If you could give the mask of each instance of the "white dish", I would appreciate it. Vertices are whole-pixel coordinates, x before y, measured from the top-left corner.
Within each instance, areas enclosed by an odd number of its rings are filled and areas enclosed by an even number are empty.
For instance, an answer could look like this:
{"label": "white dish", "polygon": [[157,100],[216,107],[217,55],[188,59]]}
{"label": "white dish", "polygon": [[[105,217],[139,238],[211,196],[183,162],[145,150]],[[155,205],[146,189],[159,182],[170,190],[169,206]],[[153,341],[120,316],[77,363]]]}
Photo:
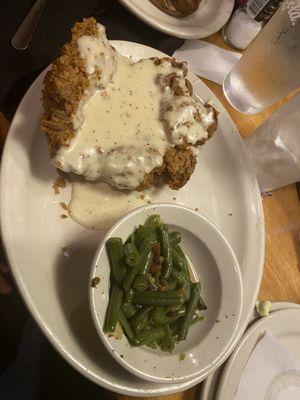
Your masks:
{"label": "white dish", "polygon": [[[224,368],[228,364],[226,362],[217,370],[212,374],[209,375],[206,379],[201,385],[200,394],[198,400],[216,400],[216,394],[218,387]],[[291,309],[300,309],[300,305],[295,303],[285,302],[274,302],[272,304],[271,313],[276,312],[280,310]],[[249,324],[250,327],[254,324],[260,321],[260,317],[257,314],[255,310],[253,310],[253,314]],[[233,388],[232,387],[232,391],[236,391],[237,387]],[[244,336],[247,335],[249,327]],[[231,382],[227,384],[231,387]],[[234,381],[235,381],[240,378],[235,378]],[[239,373],[241,377],[241,370]],[[243,336],[242,340],[245,338]],[[230,362],[229,358],[228,362]]]}
{"label": "white dish", "polygon": [[[3,240],[14,277],[30,311],[52,344],[77,370],[93,381],[113,391],[135,396],[163,395],[184,390],[198,383],[198,378],[182,383],[170,385],[146,382],[129,374],[114,361],[100,344],[89,313],[87,286],[92,257],[104,233],[86,230],[68,218],[60,219],[61,209],[58,202],[70,200],[70,190],[69,186],[56,197],[53,192],[52,185],[57,175],[49,160],[45,140],[39,129],[39,118],[41,111],[41,91],[45,70],[32,85],[23,99],[16,113],[7,138],[2,158],[1,185],[1,227]],[[235,126],[216,96],[194,75],[189,75],[196,94],[205,100],[211,99],[220,111],[218,132],[201,150],[198,166],[188,184],[180,192],[164,191],[156,201],[173,202],[176,196],[176,202],[198,210],[217,226],[233,248],[241,268],[244,290],[242,315],[236,336],[241,336],[245,328],[256,299],[262,274],[264,247],[264,229],[260,194],[255,176],[250,170],[242,141]],[[137,60],[142,57],[161,56],[165,54],[148,47],[128,42],[112,41],[113,46],[122,54]],[[64,246],[68,246],[68,253],[61,251]]]}
{"label": "white dish", "polygon": [[[91,271],[91,280],[96,277],[101,278],[96,288],[89,286],[91,310],[98,333],[110,354],[125,368],[139,377],[150,381],[163,383],[182,382],[198,377],[202,379],[224,361],[224,357],[234,339],[240,316],[242,305],[242,283],[240,271],[236,258],[231,248],[226,240],[213,224],[196,212],[188,208],[177,205],[165,203],[161,203],[141,207],[129,213],[116,223],[104,238],[96,254]],[[123,334],[121,338],[105,334],[103,330],[104,321],[109,299],[110,281],[110,269],[108,255],[106,249],[106,241],[111,237],[121,237],[124,243],[137,226],[144,223],[150,214],[159,214],[164,222],[173,229],[182,233],[182,248],[189,258],[194,269],[194,276],[201,280],[203,291],[203,296],[208,307],[205,320],[191,326],[187,340],[177,344],[172,354],[150,349],[144,346],[138,347],[131,346]],[[184,360],[179,359],[181,353],[185,354]]]}
{"label": "white dish", "polygon": [[244,336],[226,364],[220,382],[217,393],[217,400],[226,399],[233,400],[243,371],[251,353],[262,334],[267,331],[278,338],[282,344],[286,346],[289,351],[296,357],[300,359],[300,326],[299,322],[300,318],[300,308],[296,309],[284,309],[271,314],[267,317],[261,319],[250,328]]}
{"label": "white dish", "polygon": [[234,4],[234,0],[202,0],[197,11],[191,15],[183,18],[177,18],[167,14],[162,11],[148,0],[118,0],[139,18],[156,29],[173,36],[186,39],[197,39],[207,37],[221,29],[227,22],[232,12]]}

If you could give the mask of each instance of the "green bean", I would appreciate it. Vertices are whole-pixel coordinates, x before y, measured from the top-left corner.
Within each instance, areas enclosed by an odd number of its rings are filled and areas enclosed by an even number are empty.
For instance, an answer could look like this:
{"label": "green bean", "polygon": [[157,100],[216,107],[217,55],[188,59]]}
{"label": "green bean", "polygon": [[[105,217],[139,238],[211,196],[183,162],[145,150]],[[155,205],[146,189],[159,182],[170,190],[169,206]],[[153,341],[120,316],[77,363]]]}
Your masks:
{"label": "green bean", "polygon": [[165,335],[165,331],[163,327],[158,327],[143,331],[136,335],[133,340],[133,343],[135,346],[146,345],[153,342],[161,339]]}
{"label": "green bean", "polygon": [[130,322],[133,330],[135,333],[136,334],[140,333],[141,331],[145,329],[148,324],[148,318],[149,314],[152,309],[152,307],[146,307],[133,316]]}
{"label": "green bean", "polygon": [[145,226],[141,225],[137,228],[135,236],[135,241],[138,248],[140,248],[140,247],[142,243],[145,238],[149,238],[155,242],[157,241],[157,237],[155,231],[155,226]]}
{"label": "green bean", "polygon": [[166,225],[159,225],[157,229],[158,235],[160,241],[161,247],[161,252],[164,259],[163,264],[162,277],[166,279],[170,277],[173,266],[173,263],[171,250],[172,250]]}
{"label": "green bean", "polygon": [[141,274],[138,274],[135,278],[134,282],[133,283],[133,288],[139,292],[143,292],[147,290],[148,288],[148,280],[146,276]]}
{"label": "green bean", "polygon": [[[182,322],[182,318],[178,318],[172,321],[171,322],[171,317],[168,318],[170,318],[169,323],[172,333],[173,336],[177,336],[179,331],[180,326]],[[205,319],[205,317],[203,316],[199,316],[196,314],[194,314],[191,321],[190,326],[200,321]]]}
{"label": "green bean", "polygon": [[186,309],[185,307],[181,307],[174,315],[165,315],[162,326],[163,325],[169,325],[173,323],[185,315]]}
{"label": "green bean", "polygon": [[108,305],[106,312],[106,316],[104,326],[104,331],[107,332],[113,332],[115,329],[117,321],[118,321],[121,309],[123,296],[123,290],[119,288],[119,286],[115,283],[113,283],[112,286],[110,297]]}
{"label": "green bean", "polygon": [[145,275],[149,272],[151,265],[153,261],[153,253],[151,249],[146,256],[142,259],[139,265],[139,274],[144,275]]}
{"label": "green bean", "polygon": [[130,243],[135,243],[136,236],[134,231],[133,233],[130,234],[127,239],[125,243],[125,244]]}
{"label": "green bean", "polygon": [[143,255],[142,258],[139,254],[133,241],[129,242],[131,243],[125,244],[125,255],[127,251],[128,253],[128,261],[126,258],[126,262],[130,262],[132,267],[128,268],[128,269],[123,281],[123,287],[126,292],[129,291],[136,276],[139,272],[140,268],[140,263],[143,262]]}
{"label": "green bean", "polygon": [[119,320],[121,324],[123,330],[125,334],[128,338],[131,343],[132,339],[133,341],[134,335],[133,331],[126,317],[122,311],[121,311],[119,316]]}
{"label": "green bean", "polygon": [[152,238],[146,237],[141,244],[139,248],[140,252],[139,273],[143,275],[149,272],[149,270],[153,260],[153,254],[152,250],[155,243],[155,242]]}
{"label": "green bean", "polygon": [[125,258],[126,264],[130,267],[136,267],[138,264],[140,260],[140,256],[136,247],[135,243],[131,241],[132,242],[126,243],[125,242],[124,248]]}
{"label": "green bean", "polygon": [[179,284],[185,288],[186,292],[186,297],[185,301],[188,301],[190,297],[190,281],[189,279],[184,272],[181,272],[175,269],[173,269],[171,275]]}
{"label": "green bean", "polygon": [[157,349],[157,344],[154,340],[153,342],[147,343],[146,346],[152,349]]}
{"label": "green bean", "polygon": [[165,306],[178,305],[183,304],[186,294],[185,290],[177,289],[179,290],[166,291],[162,292],[156,291],[146,291],[141,293],[137,292],[134,295],[133,300],[133,304],[147,305],[160,306],[158,305]]}
{"label": "green bean", "polygon": [[199,300],[201,289],[201,285],[198,281],[197,283],[193,283],[191,287],[191,296],[187,306],[186,312],[182,320],[179,331],[178,336],[178,341],[181,341],[186,339],[192,318]]}
{"label": "green bean", "polygon": [[169,324],[173,337],[177,337],[179,330],[182,319],[183,318],[180,318],[176,320]]}
{"label": "green bean", "polygon": [[174,246],[178,245],[181,241],[181,233],[177,231],[174,231],[169,234],[170,241],[172,246]]}
{"label": "green bean", "polygon": [[149,321],[151,325],[155,326],[159,326],[163,325],[163,322],[165,318],[165,307],[163,306],[157,306],[153,308],[149,316]]}
{"label": "green bean", "polygon": [[131,289],[127,291],[126,291],[124,295],[124,303],[132,303],[132,300],[134,295],[134,291],[135,290]]}
{"label": "green bean", "polygon": [[189,274],[188,265],[185,255],[181,249],[180,246],[174,246],[176,247],[172,248],[172,258],[174,267],[178,270],[183,272],[186,276],[188,278],[189,278]]}
{"label": "green bean", "polygon": [[134,315],[135,315],[137,311],[135,306],[134,306],[130,303],[123,303],[122,308],[122,310],[126,317],[127,318],[129,319],[130,318]]}
{"label": "green bean", "polygon": [[170,328],[168,324],[164,326],[165,334],[160,340],[161,344],[161,349],[164,351],[172,352],[174,349],[175,345],[175,341],[174,339]]}
{"label": "green bean", "polygon": [[148,227],[149,226],[155,226],[155,227],[161,224],[161,220],[160,215],[156,214],[152,214],[154,215],[149,216],[146,220],[144,224],[144,226]]}
{"label": "green bean", "polygon": [[171,277],[168,280],[164,279],[161,280],[160,285],[160,290],[165,291],[177,289],[177,281]]}
{"label": "green bean", "polygon": [[131,290],[131,288],[132,284],[135,278],[139,271],[139,267],[137,266],[133,267],[130,267],[127,272],[124,278],[123,283],[123,287],[126,293],[127,292]]}
{"label": "green bean", "polygon": [[123,247],[122,240],[121,238],[112,237],[107,240],[106,245],[107,250],[111,269],[115,280],[119,284],[121,283],[126,273],[126,266],[124,260],[124,251]]}

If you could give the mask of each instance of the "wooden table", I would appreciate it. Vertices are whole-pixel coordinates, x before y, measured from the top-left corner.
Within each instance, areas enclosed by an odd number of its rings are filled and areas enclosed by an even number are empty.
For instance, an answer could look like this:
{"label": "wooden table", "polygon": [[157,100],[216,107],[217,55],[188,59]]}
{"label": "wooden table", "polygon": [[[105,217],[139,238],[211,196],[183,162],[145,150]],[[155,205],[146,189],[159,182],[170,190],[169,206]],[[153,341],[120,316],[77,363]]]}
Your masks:
{"label": "wooden table", "polygon": [[[266,247],[264,271],[259,297],[260,300],[285,301],[300,303],[300,203],[295,185],[290,185],[274,191],[270,197],[264,197],[263,204],[265,219],[266,241]],[[231,116],[242,136],[246,137],[287,99],[282,100],[265,111],[257,115],[251,116],[241,114],[231,107],[224,97],[221,86],[210,81],[203,80],[211,90],[215,93]],[[192,400],[195,396],[195,387],[187,391],[173,395],[161,397],[154,397],[153,400]],[[9,127],[9,123],[4,116],[0,114],[0,140],[3,144]],[[217,33],[206,39],[210,42],[229,49],[223,41],[219,33]],[[130,396],[116,395],[112,394],[110,398],[120,400],[130,400],[139,399]]]}

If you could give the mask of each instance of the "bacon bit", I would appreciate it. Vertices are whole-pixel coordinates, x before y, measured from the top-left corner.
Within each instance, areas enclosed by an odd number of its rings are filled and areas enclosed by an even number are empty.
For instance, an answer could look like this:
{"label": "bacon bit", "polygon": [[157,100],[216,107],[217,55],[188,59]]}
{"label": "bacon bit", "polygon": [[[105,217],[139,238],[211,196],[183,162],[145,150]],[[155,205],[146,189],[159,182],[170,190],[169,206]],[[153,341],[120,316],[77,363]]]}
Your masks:
{"label": "bacon bit", "polygon": [[100,146],[98,146],[97,145],[96,150],[98,154],[103,154],[104,153],[104,149]]}
{"label": "bacon bit", "polygon": [[65,179],[60,176],[55,180],[54,184],[53,182],[53,187],[55,195],[59,194],[60,192],[59,188],[65,188],[67,184],[65,180]]}
{"label": "bacon bit", "polygon": [[176,197],[173,197],[174,202],[176,199]]}
{"label": "bacon bit", "polygon": [[154,257],[157,258],[160,256],[161,252],[160,243],[156,243],[153,247],[153,250],[152,248],[154,255]]}
{"label": "bacon bit", "polygon": [[162,265],[158,264],[152,264],[150,268],[151,275],[152,274],[154,274],[161,271],[162,267]]}
{"label": "bacon bit", "polygon": [[68,206],[65,202],[61,202],[59,203],[62,208],[67,211],[68,211]]}
{"label": "bacon bit", "polygon": [[65,257],[69,257],[70,256],[68,250],[67,246],[63,246],[61,249],[63,254]]}
{"label": "bacon bit", "polygon": [[145,196],[144,194],[141,194],[140,197],[141,200],[144,200]]}
{"label": "bacon bit", "polygon": [[171,316],[176,316],[177,315],[177,311],[175,310],[170,310],[167,314],[167,315],[173,317]]}
{"label": "bacon bit", "polygon": [[100,278],[98,277],[94,277],[91,282],[91,287],[95,288],[99,283],[100,282]]}
{"label": "bacon bit", "polygon": [[65,219],[68,218],[68,215],[64,214],[61,214],[60,217],[61,219]]}

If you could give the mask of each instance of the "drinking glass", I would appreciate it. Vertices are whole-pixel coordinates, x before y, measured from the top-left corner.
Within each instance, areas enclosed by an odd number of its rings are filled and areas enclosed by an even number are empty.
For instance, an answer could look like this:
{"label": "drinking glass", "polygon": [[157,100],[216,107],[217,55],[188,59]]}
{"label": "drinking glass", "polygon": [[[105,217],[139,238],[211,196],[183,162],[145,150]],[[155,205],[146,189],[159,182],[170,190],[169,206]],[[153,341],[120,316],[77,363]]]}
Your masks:
{"label": "drinking glass", "polygon": [[246,114],[254,114],[261,111],[292,91],[300,87],[300,0],[285,0],[260,33],[245,52],[242,57],[231,71],[226,77],[223,84],[223,90],[226,97],[230,104],[239,111]]}

